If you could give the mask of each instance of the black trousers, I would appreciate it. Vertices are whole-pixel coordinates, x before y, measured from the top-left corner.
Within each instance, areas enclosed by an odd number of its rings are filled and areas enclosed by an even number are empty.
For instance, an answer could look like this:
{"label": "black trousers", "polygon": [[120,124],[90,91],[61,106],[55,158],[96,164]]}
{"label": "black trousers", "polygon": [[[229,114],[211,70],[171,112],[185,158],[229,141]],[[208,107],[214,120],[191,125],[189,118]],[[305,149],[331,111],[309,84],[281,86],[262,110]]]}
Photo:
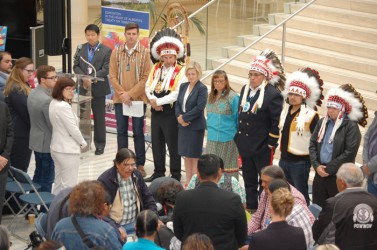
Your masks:
{"label": "black trousers", "polygon": [[313,189],[312,193],[313,197],[313,202],[323,208],[325,205],[327,199],[334,196],[338,193],[338,190],[336,184],[336,175],[332,175],[327,177],[323,177],[319,176],[316,172],[313,182]]}
{"label": "black trousers", "polygon": [[[269,165],[270,165],[270,153],[267,149],[266,152],[254,157],[242,157],[242,169],[245,188],[246,194],[246,208],[251,209],[257,209],[258,207],[259,194],[263,191],[260,180],[261,169]],[[259,190],[257,189],[259,185]]]}
{"label": "black trousers", "polygon": [[106,140],[106,136],[105,115],[105,96],[101,96],[103,97],[94,97],[91,101],[91,107],[93,112],[94,122],[94,142],[96,149],[103,149],[105,148]]}
{"label": "black trousers", "polygon": [[181,159],[178,153],[178,123],[174,113],[172,112],[163,112],[152,112],[151,119],[151,130],[152,146],[152,150],[154,161],[154,173],[159,176],[165,175],[166,167],[165,169],[166,159],[166,148],[165,143],[168,147],[170,159],[170,171],[173,177],[181,178]]}
{"label": "black trousers", "polygon": [[7,178],[8,176],[9,162],[8,163],[0,172],[0,225],[2,220],[2,215],[4,203],[6,187]]}

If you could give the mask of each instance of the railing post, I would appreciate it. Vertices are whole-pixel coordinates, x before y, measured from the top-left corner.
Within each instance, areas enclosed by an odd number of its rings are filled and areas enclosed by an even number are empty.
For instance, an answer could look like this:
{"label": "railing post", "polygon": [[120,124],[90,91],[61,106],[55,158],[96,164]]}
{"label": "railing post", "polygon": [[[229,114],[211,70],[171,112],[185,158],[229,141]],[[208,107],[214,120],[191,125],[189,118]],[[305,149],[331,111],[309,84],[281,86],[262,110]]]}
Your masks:
{"label": "railing post", "polygon": [[281,62],[284,66],[285,58],[285,50],[286,34],[286,23],[283,24],[282,40],[282,49],[281,58]]}

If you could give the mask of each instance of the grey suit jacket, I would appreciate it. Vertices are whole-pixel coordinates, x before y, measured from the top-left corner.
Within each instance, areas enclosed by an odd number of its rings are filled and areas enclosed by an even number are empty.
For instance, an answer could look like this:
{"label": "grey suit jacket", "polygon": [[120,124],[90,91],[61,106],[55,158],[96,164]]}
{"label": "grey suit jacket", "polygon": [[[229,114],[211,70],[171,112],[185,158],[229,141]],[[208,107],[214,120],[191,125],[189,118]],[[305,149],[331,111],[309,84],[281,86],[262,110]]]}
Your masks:
{"label": "grey suit jacket", "polygon": [[49,153],[52,133],[52,128],[49,117],[49,106],[52,99],[50,90],[48,90],[38,85],[37,88],[33,89],[30,93],[28,97],[27,104],[28,110],[30,117],[30,125],[31,123],[29,142],[29,147],[30,149],[40,153]]}
{"label": "grey suit jacket", "polygon": [[[110,88],[108,79],[109,67],[109,63],[112,50],[108,47],[102,44],[100,44],[94,54],[93,59],[91,63],[96,70],[96,77],[102,77],[106,80],[103,82],[92,83],[92,93],[93,97],[100,97],[110,94]],[[88,57],[88,43],[84,43],[82,47],[78,54],[74,59],[73,69],[76,74],[80,74],[87,75],[88,73],[88,65],[84,61],[80,59],[80,55],[84,59],[89,62]],[[94,77],[94,71],[89,75]]]}

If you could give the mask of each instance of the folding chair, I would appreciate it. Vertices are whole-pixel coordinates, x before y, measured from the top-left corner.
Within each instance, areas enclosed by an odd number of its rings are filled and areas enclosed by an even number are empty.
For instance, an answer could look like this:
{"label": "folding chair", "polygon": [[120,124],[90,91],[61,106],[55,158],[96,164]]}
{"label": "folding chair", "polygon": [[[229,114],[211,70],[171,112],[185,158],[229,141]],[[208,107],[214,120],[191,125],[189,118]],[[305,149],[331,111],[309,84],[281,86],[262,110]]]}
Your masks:
{"label": "folding chair", "polygon": [[[27,173],[13,167],[10,167],[9,173],[21,190],[23,194],[19,196],[20,201],[21,201],[25,204],[16,216],[22,213],[26,209],[29,204],[31,206],[25,211],[25,215],[32,210],[38,215],[38,211],[36,206],[43,206],[48,212],[48,206],[52,201],[54,195],[48,192],[38,192],[38,190]],[[23,184],[29,185],[32,189],[29,193],[24,189]]]}
{"label": "folding chair", "polygon": [[39,234],[44,240],[46,239],[47,223],[47,217],[48,217],[46,213],[40,213],[35,223],[36,230]]}
{"label": "folding chair", "polygon": [[[33,190],[33,189],[30,185],[25,183],[21,184],[23,189],[22,190],[13,178],[8,176],[7,179],[6,187],[6,191],[10,194],[8,198],[4,201],[4,206],[6,205],[15,216],[16,212],[13,209],[10,203],[11,200],[14,200],[19,209],[21,209],[21,206],[17,198],[17,194],[24,194],[24,192],[29,192]],[[38,190],[40,189],[40,185],[36,183],[33,183],[35,188]]]}
{"label": "folding chair", "polygon": [[322,208],[318,205],[314,203],[313,203],[309,205],[308,208],[312,213],[316,220],[317,218],[318,220],[318,217],[320,213],[322,210]]}

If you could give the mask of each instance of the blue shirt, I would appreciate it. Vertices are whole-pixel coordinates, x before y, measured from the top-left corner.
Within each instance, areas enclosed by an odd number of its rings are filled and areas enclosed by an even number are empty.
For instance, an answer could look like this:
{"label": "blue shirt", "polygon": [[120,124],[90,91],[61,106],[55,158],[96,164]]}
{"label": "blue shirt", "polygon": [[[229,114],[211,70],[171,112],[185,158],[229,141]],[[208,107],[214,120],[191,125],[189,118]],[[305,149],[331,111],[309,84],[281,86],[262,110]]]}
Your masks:
{"label": "blue shirt", "polygon": [[218,99],[214,104],[207,103],[207,129],[208,131],[207,136],[207,140],[211,141],[224,142],[232,141],[237,131],[238,115],[238,110],[239,96],[231,90],[227,97]]}
{"label": "blue shirt", "polygon": [[158,245],[151,241],[146,239],[140,238],[138,238],[138,241],[134,242],[128,242],[123,246],[122,250],[164,250],[164,249],[158,246]]}
{"label": "blue shirt", "polygon": [[330,138],[335,124],[333,120],[331,119],[329,119],[327,123],[325,134],[324,139],[323,137],[322,145],[320,153],[320,158],[321,164],[325,164],[329,163],[332,159],[333,149],[333,143],[329,143]]}

